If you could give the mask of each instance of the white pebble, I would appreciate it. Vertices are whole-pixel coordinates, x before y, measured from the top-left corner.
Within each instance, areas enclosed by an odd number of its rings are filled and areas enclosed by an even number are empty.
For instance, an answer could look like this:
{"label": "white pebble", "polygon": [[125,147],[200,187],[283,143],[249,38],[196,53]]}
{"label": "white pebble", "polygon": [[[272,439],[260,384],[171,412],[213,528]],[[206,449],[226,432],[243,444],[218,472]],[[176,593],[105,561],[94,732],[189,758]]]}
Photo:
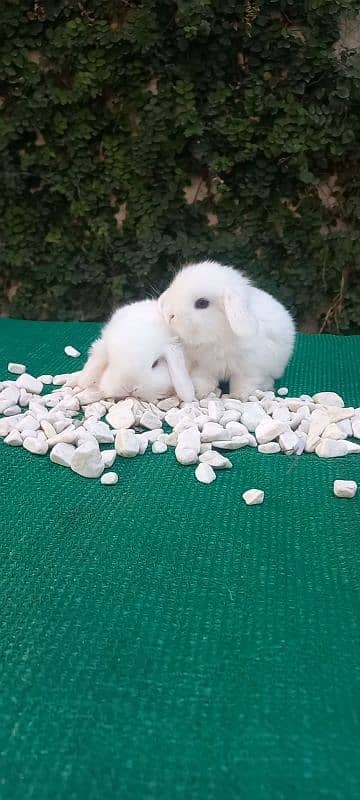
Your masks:
{"label": "white pebble", "polygon": [[3,413],[5,417],[8,417],[16,415],[20,413],[21,413],[21,408],[17,405],[11,405],[4,409]]}
{"label": "white pebble", "polygon": [[231,438],[230,433],[219,424],[215,422],[209,422],[204,425],[202,430],[201,437],[201,442],[213,442],[217,440],[226,440]]}
{"label": "white pebble", "polygon": [[29,428],[25,428],[20,431],[20,432],[22,440],[23,441],[27,438],[32,437],[37,438],[37,434],[33,429]]}
{"label": "white pebble", "polygon": [[231,469],[233,466],[232,462],[227,458],[223,456],[219,453],[213,450],[202,453],[199,457],[199,462],[208,464],[214,469]]}
{"label": "white pebble", "polygon": [[330,422],[336,423],[350,418],[350,419],[354,416],[355,410],[353,407],[343,408],[334,406],[325,408],[328,415]]}
{"label": "white pebble", "polygon": [[298,443],[298,437],[293,431],[287,431],[281,434],[279,438],[279,442],[281,450],[289,454],[294,453],[297,447]]}
{"label": "white pebble", "polygon": [[264,491],[257,489],[249,489],[243,493],[242,497],[247,505],[253,505],[262,504],[264,499]]}
{"label": "white pebble", "polygon": [[360,451],[360,445],[356,443],[350,442],[346,442],[347,446],[347,454],[352,454],[359,453]]}
{"label": "white pebble", "polygon": [[16,423],[16,428],[20,431],[28,430],[32,429],[34,432],[40,428],[40,422],[29,413],[26,413],[21,415]]}
{"label": "white pebble", "polygon": [[333,486],[334,495],[341,498],[352,498],[356,495],[357,489],[357,482],[350,480],[335,480]]}
{"label": "white pebble", "polygon": [[236,436],[231,439],[222,441],[217,440],[213,442],[213,447],[217,449],[228,450],[234,450],[241,449],[247,446],[251,446],[251,441],[249,437],[251,435],[246,435],[242,436]]}
{"label": "white pebble", "polygon": [[222,417],[220,419],[218,423],[224,427],[230,422],[239,422],[240,420],[240,416],[241,416],[240,412],[232,409],[228,409],[230,410],[225,411]]}
{"label": "white pebble", "polygon": [[278,407],[275,401],[272,400],[267,398],[264,398],[261,402],[261,406],[266,414],[270,416],[273,414],[274,409]]}
{"label": "white pebble", "polygon": [[[240,401],[240,400],[232,398],[231,398],[224,400],[224,406],[226,410],[237,410],[241,412],[242,411],[245,404]],[[202,405],[202,401],[200,401],[200,406]]]}
{"label": "white pebble", "polygon": [[296,456],[298,456],[302,455],[305,449],[306,445],[307,438],[305,434],[300,433],[298,436],[298,442],[295,451],[294,451]]}
{"label": "white pebble", "polygon": [[205,424],[207,424],[210,420],[209,421],[209,416],[204,414],[199,414],[198,416],[194,417],[193,421],[200,431],[202,431]]}
{"label": "white pebble", "polygon": [[198,462],[198,455],[196,451],[190,448],[181,447],[180,448],[178,444],[175,450],[175,456],[178,462],[183,465],[189,465]]}
{"label": "white pebble", "polygon": [[195,451],[197,453],[199,452],[201,443],[200,431],[196,427],[192,427],[183,431],[178,434],[178,441],[177,446],[180,448],[188,448]]}
{"label": "white pebble", "polygon": [[125,401],[120,401],[112,406],[109,410],[106,416],[106,421],[115,429],[129,429],[135,424],[135,417],[132,406]]}
{"label": "white pebble", "polygon": [[21,389],[20,391],[19,398],[18,402],[21,407],[27,407],[31,398],[31,394],[26,391],[25,389]]}
{"label": "white pebble", "polygon": [[39,422],[43,419],[44,419],[48,417],[48,410],[41,404],[35,403],[34,401],[30,400],[29,404],[28,409],[32,416],[36,418]]}
{"label": "white pebble", "polygon": [[344,403],[343,399],[337,393],[333,392],[321,392],[314,394],[312,399],[315,403],[320,404],[326,406],[336,406],[343,407]]}
{"label": "white pebble", "polygon": [[159,416],[155,415],[152,411],[146,411],[141,417],[140,421],[140,425],[145,428],[149,430],[159,429],[160,421]]}
{"label": "white pebble", "polygon": [[145,437],[141,434],[136,436],[136,441],[137,439],[139,449],[138,452],[139,455],[143,455],[146,451],[148,447],[149,442],[148,438]]}
{"label": "white pebble", "polygon": [[55,430],[57,434],[62,432],[72,424],[72,422],[71,418],[66,418],[62,417],[62,418],[56,420],[52,423]]}
{"label": "white pebble", "polygon": [[97,478],[102,474],[104,467],[99,447],[90,442],[85,442],[76,449],[74,454],[73,454],[70,466],[73,471],[82,476],[88,478]]}
{"label": "white pebble", "polygon": [[327,438],[331,439],[338,440],[344,439],[343,431],[340,428],[336,423],[331,423],[324,429],[323,434],[322,433],[323,438]]}
{"label": "white pebble", "polygon": [[53,437],[56,436],[57,432],[51,423],[45,419],[44,419],[39,423],[38,423],[48,439]]}
{"label": "white pebble", "polygon": [[245,425],[239,422],[231,421],[226,424],[226,429],[230,435],[230,437],[248,435],[248,430]]}
{"label": "white pebble", "polygon": [[19,389],[24,389],[31,394],[35,394],[40,395],[43,389],[43,385],[40,380],[25,372],[16,380],[16,384]]}
{"label": "white pebble", "polygon": [[74,425],[70,425],[63,431],[48,439],[48,446],[51,448],[59,443],[63,443],[72,444],[76,441],[77,437],[77,431]]}
{"label": "white pebble", "polygon": [[139,452],[139,443],[136,436],[134,431],[132,429],[122,428],[117,431],[115,442],[115,447],[116,451],[120,456],[127,457],[135,457]]}
{"label": "white pebble", "polygon": [[200,446],[199,455],[212,450],[212,443],[201,443]]}
{"label": "white pebble", "polygon": [[45,374],[44,375],[40,375],[37,379],[43,383],[45,385],[51,385],[53,382],[53,376],[49,374]]}
{"label": "white pebble", "polygon": [[10,423],[9,419],[3,418],[5,419],[0,419],[0,437],[3,438],[7,436],[9,432],[10,428]]}
{"label": "white pebble", "polygon": [[[149,408],[144,410],[150,410],[155,416],[159,418],[160,422],[165,418],[165,412],[159,409],[154,403],[150,402],[149,404]],[[142,415],[140,411],[140,416],[139,418],[140,420]]]}
{"label": "white pebble", "polygon": [[198,481],[204,484],[210,484],[216,479],[216,475],[214,470],[210,464],[201,462],[203,463],[199,463],[195,471],[195,476]]}
{"label": "white pebble", "polygon": [[246,403],[244,405],[245,407],[241,415],[241,421],[243,425],[247,428],[249,432],[253,433],[262,420],[266,417],[266,412],[260,404],[261,403],[253,404]]}
{"label": "white pebble", "polygon": [[321,436],[325,429],[328,425],[330,421],[327,413],[320,408],[314,411],[311,415],[310,420],[309,435],[310,437]]}
{"label": "white pebble", "polygon": [[108,472],[106,473],[105,473],[101,476],[100,481],[103,485],[114,485],[118,482],[118,478],[119,479],[117,474],[113,472]]}
{"label": "white pebble", "polygon": [[75,358],[79,357],[81,354],[77,349],[70,345],[68,345],[64,347],[64,351],[66,355],[70,357]]}
{"label": "white pebble", "polygon": [[105,423],[97,420],[93,418],[94,419],[85,419],[83,427],[91,433],[96,439],[100,443],[109,444],[113,444],[114,440],[114,435],[112,431],[109,426]]}
{"label": "white pebble", "polygon": [[64,385],[67,381],[69,377],[69,373],[65,373],[63,374],[58,374],[54,376],[53,377],[52,382],[54,386],[59,386]]}
{"label": "white pebble", "polygon": [[305,451],[306,453],[310,453],[315,452],[316,448],[320,443],[322,441],[320,436],[316,435],[312,435],[308,434],[307,437],[305,447]]}
{"label": "white pebble", "polygon": [[12,382],[13,386],[8,386],[3,389],[0,394],[0,402],[2,403],[7,402],[7,406],[8,405],[19,403],[18,402],[20,391],[16,384],[16,382]]}
{"label": "white pebble", "polygon": [[278,406],[270,410],[273,419],[279,421],[284,422],[290,424],[291,422],[291,414],[288,408],[284,405],[285,406]]}
{"label": "white pebble", "polygon": [[174,432],[168,434],[166,442],[168,446],[172,447],[176,447],[176,446],[178,442],[178,434]]}
{"label": "white pebble", "polygon": [[101,453],[102,460],[104,464],[104,466],[109,468],[114,464],[116,457],[116,450],[114,449],[109,449],[107,450],[103,450]]}
{"label": "white pebble", "polygon": [[285,397],[287,394],[288,396],[289,389],[286,387],[281,387],[277,390],[277,394],[281,397]]}
{"label": "white pebble", "polygon": [[179,406],[179,398],[172,396],[172,397],[159,401],[158,406],[159,409],[165,412],[169,411],[170,409],[175,408]]}
{"label": "white pebble", "polygon": [[8,372],[9,372],[13,374],[20,375],[26,372],[26,366],[20,363],[13,362],[9,362],[7,368]]}
{"label": "white pebble", "polygon": [[307,418],[303,419],[297,429],[296,430],[298,435],[299,433],[300,432],[304,433],[307,435],[309,431],[310,423],[310,419]]}
{"label": "white pebble", "polygon": [[257,440],[259,444],[264,444],[273,441],[277,438],[283,433],[288,430],[288,425],[280,421],[273,420],[271,417],[266,417],[258,424],[255,430],[255,435]]}
{"label": "white pebble", "polygon": [[85,406],[84,414],[86,418],[93,416],[98,420],[105,416],[106,412],[106,408],[104,402],[98,401],[100,402],[93,403]]}
{"label": "white pebble", "polygon": [[142,436],[147,439],[148,443],[152,443],[158,440],[164,433],[163,429],[161,428],[156,428],[158,429],[144,431],[141,435]]}
{"label": "white pebble", "polygon": [[171,408],[165,415],[165,421],[169,426],[173,428],[180,420],[183,415],[182,410],[177,408]]}
{"label": "white pebble", "polygon": [[152,445],[152,452],[155,454],[161,454],[166,452],[167,450],[167,445],[163,442],[159,441],[155,441]]}
{"label": "white pebble", "polygon": [[300,426],[304,420],[308,421],[308,427],[310,424],[310,411],[308,407],[304,405],[304,406],[300,407],[297,412],[295,412],[290,422],[290,426],[292,430],[296,430]]}
{"label": "white pebble", "polygon": [[299,399],[300,398],[287,397],[286,400],[286,404],[289,410],[296,413],[304,404],[303,400]]}
{"label": "white pebble", "polygon": [[218,422],[225,411],[223,403],[219,400],[209,400],[208,407],[208,414],[210,421]]}
{"label": "white pebble", "polygon": [[27,437],[23,442],[23,447],[31,453],[39,455],[45,455],[48,451],[48,445],[46,441],[42,440],[37,437]]}
{"label": "white pebble", "polygon": [[355,415],[351,420],[352,430],[352,434],[354,438],[356,438],[360,439],[360,415]]}
{"label": "white pebble", "polygon": [[279,443],[275,442],[270,442],[264,444],[258,445],[258,451],[263,454],[272,454],[279,453],[281,449]]}
{"label": "white pebble", "polygon": [[86,430],[81,426],[76,429],[74,443],[78,446],[86,442],[91,442],[95,446],[99,444],[93,434]]}
{"label": "white pebble", "polygon": [[338,428],[339,428],[343,435],[342,438],[345,439],[352,436],[352,427],[351,420],[348,418],[337,423]]}
{"label": "white pebble", "polygon": [[52,462],[65,467],[70,467],[73,456],[75,452],[75,448],[73,445],[65,443],[58,443],[52,448],[50,455],[50,459]]}
{"label": "white pebble", "polygon": [[74,416],[80,411],[80,406],[78,398],[74,397],[71,398],[65,397],[59,404],[58,408],[64,411],[65,414],[69,416]]}
{"label": "white pebble", "polygon": [[22,444],[22,438],[20,432],[15,429],[10,431],[4,440],[4,441],[7,445],[16,446],[21,446]]}
{"label": "white pebble", "polygon": [[194,419],[191,417],[186,415],[177,423],[173,429],[173,432],[179,434],[184,431],[190,428],[194,428]]}
{"label": "white pebble", "polygon": [[315,449],[316,454],[320,457],[325,458],[340,457],[344,456],[348,454],[348,444],[346,441],[329,439],[322,439],[317,445]]}

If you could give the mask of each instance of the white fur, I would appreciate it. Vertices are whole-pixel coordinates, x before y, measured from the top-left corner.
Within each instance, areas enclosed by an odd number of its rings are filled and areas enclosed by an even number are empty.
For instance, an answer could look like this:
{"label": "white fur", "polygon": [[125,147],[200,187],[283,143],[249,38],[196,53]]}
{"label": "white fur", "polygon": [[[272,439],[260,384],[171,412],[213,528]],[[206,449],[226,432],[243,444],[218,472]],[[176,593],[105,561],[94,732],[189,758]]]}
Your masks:
{"label": "white fur", "polygon": [[149,402],[156,402],[176,392],[181,399],[188,402],[194,398],[194,390],[186,368],[182,348],[161,315],[157,301],[153,300],[147,300],[124,306],[116,311],[102,331],[100,338],[93,343],[89,351],[88,360],[82,371],[71,376],[69,383],[86,387],[96,383],[104,397],[124,398],[130,395]]}
{"label": "white fur", "polygon": [[[165,320],[183,343],[185,355],[197,397],[203,397],[215,389],[220,381],[230,381],[230,395],[244,400],[257,389],[272,389],[275,380],[282,375],[293,350],[295,335],[294,323],[288,311],[271,295],[253,286],[247,277],[234,269],[211,261],[206,261],[184,267],[159,299],[159,304]],[[194,304],[198,298],[205,298],[210,301],[209,308],[196,309]]]}

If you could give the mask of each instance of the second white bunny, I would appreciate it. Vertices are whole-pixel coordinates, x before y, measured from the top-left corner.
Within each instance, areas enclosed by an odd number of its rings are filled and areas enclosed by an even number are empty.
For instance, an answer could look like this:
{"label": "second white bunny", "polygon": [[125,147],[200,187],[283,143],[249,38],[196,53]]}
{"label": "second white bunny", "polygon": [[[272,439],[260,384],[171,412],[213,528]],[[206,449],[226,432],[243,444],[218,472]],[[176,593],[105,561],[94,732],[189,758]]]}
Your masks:
{"label": "second white bunny", "polygon": [[86,387],[95,384],[106,398],[114,397],[118,399],[133,396],[149,402],[155,402],[176,392],[181,400],[191,402],[194,396],[194,389],[186,367],[181,345],[164,321],[159,309],[158,304],[155,300],[145,300],[121,307],[112,316],[101,332],[101,337],[92,344],[85,367],[80,372],[72,373],[68,378],[68,385]]}
{"label": "second white bunny", "polygon": [[159,298],[160,307],[165,320],[183,343],[186,359],[197,397],[204,397],[216,389],[220,381],[230,381],[230,395],[245,400],[257,389],[272,390],[275,379],[280,378],[291,356],[295,338],[295,326],[289,312],[271,295],[253,286],[244,275],[232,268],[210,261],[185,266],[176,276],[170,286]]}

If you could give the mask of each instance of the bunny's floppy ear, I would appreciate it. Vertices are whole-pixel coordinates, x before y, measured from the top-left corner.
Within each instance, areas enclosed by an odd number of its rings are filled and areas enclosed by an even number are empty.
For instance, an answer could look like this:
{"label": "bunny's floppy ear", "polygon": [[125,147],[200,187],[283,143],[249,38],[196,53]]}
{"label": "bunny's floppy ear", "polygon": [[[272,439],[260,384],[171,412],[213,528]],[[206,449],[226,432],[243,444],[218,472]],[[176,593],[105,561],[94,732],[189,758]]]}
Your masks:
{"label": "bunny's floppy ear", "polygon": [[190,377],[186,367],[184,355],[181,346],[178,342],[173,342],[166,347],[164,354],[168,367],[172,383],[177,396],[184,402],[191,402],[194,398],[194,388]]}
{"label": "bunny's floppy ear", "polygon": [[166,290],[159,296],[158,301],[158,306],[161,313],[162,314],[163,314],[164,304],[165,299],[167,294],[168,294],[168,290]]}
{"label": "bunny's floppy ear", "polygon": [[256,335],[258,328],[256,318],[252,315],[247,306],[246,301],[239,293],[231,289],[225,289],[223,296],[223,304],[226,317],[233,332],[238,336],[243,337]]}

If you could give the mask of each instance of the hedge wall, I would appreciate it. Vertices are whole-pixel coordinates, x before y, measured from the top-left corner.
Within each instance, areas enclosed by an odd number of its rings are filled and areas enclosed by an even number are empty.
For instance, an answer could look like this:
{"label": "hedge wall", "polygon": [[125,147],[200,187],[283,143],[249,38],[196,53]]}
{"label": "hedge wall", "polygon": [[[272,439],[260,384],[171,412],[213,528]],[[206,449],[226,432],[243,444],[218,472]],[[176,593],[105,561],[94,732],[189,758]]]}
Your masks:
{"label": "hedge wall", "polygon": [[177,264],[210,256],[247,269],[259,283],[292,306],[304,328],[348,332],[360,331],[360,53],[355,16],[360,4],[343,0],[280,1],[196,0],[92,0],[88,2],[2,0],[0,23],[0,143],[1,149],[0,234],[0,307],[3,313],[24,317],[102,319],[115,304],[162,289]]}

